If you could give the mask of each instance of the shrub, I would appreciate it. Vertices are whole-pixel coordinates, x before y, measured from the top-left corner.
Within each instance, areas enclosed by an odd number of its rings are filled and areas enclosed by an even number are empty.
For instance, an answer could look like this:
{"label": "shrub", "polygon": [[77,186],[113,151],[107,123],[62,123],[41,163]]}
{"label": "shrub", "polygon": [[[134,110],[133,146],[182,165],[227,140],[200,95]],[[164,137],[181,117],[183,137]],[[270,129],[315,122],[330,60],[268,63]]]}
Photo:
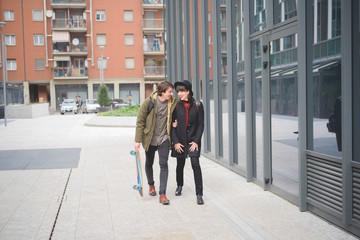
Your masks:
{"label": "shrub", "polygon": [[105,84],[101,84],[98,90],[97,98],[98,104],[99,102],[99,105],[103,107],[109,105],[111,101],[109,97],[108,92],[109,91],[107,86]]}

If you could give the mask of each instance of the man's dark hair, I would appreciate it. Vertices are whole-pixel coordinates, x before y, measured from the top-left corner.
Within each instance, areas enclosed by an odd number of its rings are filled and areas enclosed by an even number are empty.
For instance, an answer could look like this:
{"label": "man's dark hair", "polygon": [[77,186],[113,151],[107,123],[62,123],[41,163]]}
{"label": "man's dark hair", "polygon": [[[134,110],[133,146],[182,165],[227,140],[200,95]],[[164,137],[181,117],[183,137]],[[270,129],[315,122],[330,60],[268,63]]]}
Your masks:
{"label": "man's dark hair", "polygon": [[159,96],[163,96],[161,95],[166,92],[169,88],[174,88],[173,84],[171,84],[171,83],[167,81],[164,81],[160,83],[157,87],[157,92]]}

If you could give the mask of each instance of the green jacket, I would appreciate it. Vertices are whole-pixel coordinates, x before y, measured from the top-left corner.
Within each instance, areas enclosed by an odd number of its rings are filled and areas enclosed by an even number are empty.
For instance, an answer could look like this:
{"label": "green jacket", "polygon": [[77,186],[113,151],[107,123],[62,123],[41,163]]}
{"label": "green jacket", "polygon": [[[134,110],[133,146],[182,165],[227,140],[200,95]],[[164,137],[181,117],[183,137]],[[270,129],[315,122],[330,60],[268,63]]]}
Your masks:
{"label": "green jacket", "polygon": [[[141,142],[145,151],[148,151],[151,140],[153,136],[155,125],[157,111],[157,107],[156,100],[158,95],[157,92],[153,92],[150,97],[145,100],[140,109],[137,118],[136,131],[135,138],[135,142]],[[171,142],[170,134],[171,132],[172,114],[179,100],[173,97],[168,101],[168,108],[167,131],[168,136],[170,144]],[[147,113],[149,104],[150,102],[150,98],[153,103],[154,107],[149,114]]]}

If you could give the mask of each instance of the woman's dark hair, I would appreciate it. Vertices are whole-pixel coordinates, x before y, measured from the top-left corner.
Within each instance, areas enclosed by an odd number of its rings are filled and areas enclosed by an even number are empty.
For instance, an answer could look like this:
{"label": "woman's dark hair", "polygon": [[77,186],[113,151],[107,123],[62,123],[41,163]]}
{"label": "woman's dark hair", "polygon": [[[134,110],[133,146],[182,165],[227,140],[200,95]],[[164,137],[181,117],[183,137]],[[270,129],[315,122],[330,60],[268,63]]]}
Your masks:
{"label": "woman's dark hair", "polygon": [[190,90],[184,85],[178,85],[175,90],[177,91],[175,92],[184,91],[189,91],[189,99],[190,101],[193,97],[193,93],[192,90]]}
{"label": "woman's dark hair", "polygon": [[174,87],[171,83],[167,81],[164,81],[160,83],[157,87],[157,92],[159,96],[163,96],[161,95],[166,92],[169,88],[172,88],[173,90]]}

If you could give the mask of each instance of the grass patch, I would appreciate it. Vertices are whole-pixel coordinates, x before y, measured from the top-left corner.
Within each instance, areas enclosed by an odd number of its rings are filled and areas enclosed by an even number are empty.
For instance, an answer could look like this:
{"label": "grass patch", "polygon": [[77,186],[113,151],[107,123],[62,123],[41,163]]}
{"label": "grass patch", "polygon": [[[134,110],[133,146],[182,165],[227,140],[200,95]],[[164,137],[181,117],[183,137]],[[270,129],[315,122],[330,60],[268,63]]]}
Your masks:
{"label": "grass patch", "polygon": [[97,116],[137,116],[138,114],[139,108],[140,110],[140,106],[139,104],[137,105],[126,107],[124,107],[117,109],[105,112],[98,113]]}

